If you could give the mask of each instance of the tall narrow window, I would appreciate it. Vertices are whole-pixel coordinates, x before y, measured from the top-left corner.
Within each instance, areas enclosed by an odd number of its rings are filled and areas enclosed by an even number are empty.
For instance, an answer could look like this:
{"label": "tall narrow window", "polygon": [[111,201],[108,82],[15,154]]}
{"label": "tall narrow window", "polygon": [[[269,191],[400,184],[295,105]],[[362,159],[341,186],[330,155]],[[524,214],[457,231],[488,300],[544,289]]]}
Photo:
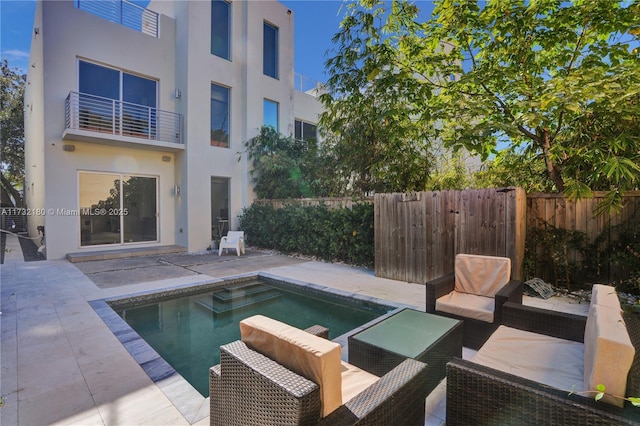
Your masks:
{"label": "tall narrow window", "polygon": [[230,97],[230,90],[229,88],[212,83],[211,86],[211,117],[210,140],[211,146],[225,147],[229,148],[229,127],[230,105],[229,99]]}
{"label": "tall narrow window", "polygon": [[231,60],[230,52],[231,26],[230,20],[231,16],[230,10],[231,8],[231,4],[224,0],[212,0],[211,5],[211,53],[224,59]]}
{"label": "tall narrow window", "polygon": [[279,103],[266,99],[264,99],[263,106],[263,123],[265,126],[269,126],[273,127],[277,131],[279,131],[278,122],[278,115]]}
{"label": "tall narrow window", "polygon": [[263,37],[263,74],[278,79],[278,28],[268,23],[264,22]]}

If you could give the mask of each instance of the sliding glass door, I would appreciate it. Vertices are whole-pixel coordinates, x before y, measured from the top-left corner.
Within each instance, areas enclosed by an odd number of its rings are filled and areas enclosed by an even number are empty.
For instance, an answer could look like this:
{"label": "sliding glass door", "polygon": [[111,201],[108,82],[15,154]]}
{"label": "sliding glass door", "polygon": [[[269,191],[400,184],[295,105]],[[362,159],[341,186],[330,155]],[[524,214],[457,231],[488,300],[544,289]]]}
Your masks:
{"label": "sliding glass door", "polygon": [[157,203],[157,178],[153,177],[103,173],[81,172],[79,176],[79,190],[80,200],[79,207],[81,246],[135,243],[158,240]]}

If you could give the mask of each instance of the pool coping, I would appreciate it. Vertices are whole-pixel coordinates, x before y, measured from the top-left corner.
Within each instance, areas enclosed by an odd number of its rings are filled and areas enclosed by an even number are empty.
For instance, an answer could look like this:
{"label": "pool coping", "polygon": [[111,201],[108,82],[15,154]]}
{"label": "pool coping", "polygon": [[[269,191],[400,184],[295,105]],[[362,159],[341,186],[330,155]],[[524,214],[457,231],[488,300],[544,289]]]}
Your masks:
{"label": "pool coping", "polygon": [[382,305],[391,308],[388,312],[332,340],[342,345],[342,357],[345,362],[348,358],[348,337],[385,319],[403,309],[415,307],[403,304],[294,279],[264,272],[252,272],[219,278],[210,278],[200,284],[189,283],[162,289],[157,289],[89,301],[90,305],[128,352],[191,425],[209,416],[209,397],[205,398],[155,351],[151,346],[116,313],[114,306],[125,305],[129,307],[145,304],[159,298],[196,293],[232,284],[259,278],[285,287],[298,288],[331,295],[342,299]]}

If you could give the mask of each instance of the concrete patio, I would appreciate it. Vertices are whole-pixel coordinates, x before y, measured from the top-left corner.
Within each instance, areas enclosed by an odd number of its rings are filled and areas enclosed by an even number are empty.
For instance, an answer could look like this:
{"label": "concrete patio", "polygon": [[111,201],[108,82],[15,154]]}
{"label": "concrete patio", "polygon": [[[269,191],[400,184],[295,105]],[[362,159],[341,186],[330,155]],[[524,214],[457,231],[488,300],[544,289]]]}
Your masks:
{"label": "concrete patio", "polygon": [[[5,425],[190,425],[208,425],[209,400],[186,393],[182,400],[166,396],[175,383],[155,384],[114,335],[88,302],[96,300],[146,291],[207,282],[214,278],[258,271],[409,305],[421,310],[425,309],[425,288],[421,285],[378,278],[368,269],[311,261],[265,252],[255,252],[248,257],[200,255],[180,255],[167,265],[149,258],[109,265],[103,261],[75,264],[65,261],[24,262],[16,236],[7,237],[8,252],[0,269],[1,376],[0,391],[4,403],[0,411],[0,424]],[[444,382],[431,394],[426,403],[427,424],[444,424]],[[583,314],[586,306],[557,299],[544,301],[527,297],[525,303]],[[181,268],[186,273],[170,273],[168,280],[162,271],[177,271]],[[474,352],[465,350],[464,357],[470,356]],[[122,284],[128,278],[132,284]]]}

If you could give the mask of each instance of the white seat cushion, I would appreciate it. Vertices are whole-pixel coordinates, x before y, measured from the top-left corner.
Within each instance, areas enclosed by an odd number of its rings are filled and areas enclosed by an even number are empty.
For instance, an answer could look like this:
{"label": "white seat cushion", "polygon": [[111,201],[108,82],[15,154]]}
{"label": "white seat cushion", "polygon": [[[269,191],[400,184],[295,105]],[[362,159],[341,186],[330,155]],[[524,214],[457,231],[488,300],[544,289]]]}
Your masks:
{"label": "white seat cushion", "polygon": [[240,321],[241,338],[248,346],[265,355],[300,375],[319,385],[323,417],[327,415],[342,405],[342,384],[341,347],[338,343],[316,336],[292,326],[261,315],[256,315]]}
{"label": "white seat cushion", "polygon": [[495,302],[494,298],[453,291],[451,293],[436,299],[436,311],[445,312],[459,316],[492,323],[494,318]]}
{"label": "white seat cushion", "polygon": [[463,254],[457,254],[455,258],[455,265],[454,269],[455,277],[455,290],[459,292],[466,293],[475,294],[488,297],[494,297],[497,292],[509,282],[511,274],[511,262],[510,258],[503,257]]}
{"label": "white seat cushion", "polygon": [[341,362],[342,370],[342,399],[345,404],[348,401],[379,380],[378,377],[355,366],[343,361]]}
{"label": "white seat cushion", "polygon": [[584,354],[584,345],[580,343],[516,329],[504,326],[499,326],[489,339],[475,355],[472,361],[479,364],[566,391],[579,391],[584,390],[584,372],[583,368]]}

